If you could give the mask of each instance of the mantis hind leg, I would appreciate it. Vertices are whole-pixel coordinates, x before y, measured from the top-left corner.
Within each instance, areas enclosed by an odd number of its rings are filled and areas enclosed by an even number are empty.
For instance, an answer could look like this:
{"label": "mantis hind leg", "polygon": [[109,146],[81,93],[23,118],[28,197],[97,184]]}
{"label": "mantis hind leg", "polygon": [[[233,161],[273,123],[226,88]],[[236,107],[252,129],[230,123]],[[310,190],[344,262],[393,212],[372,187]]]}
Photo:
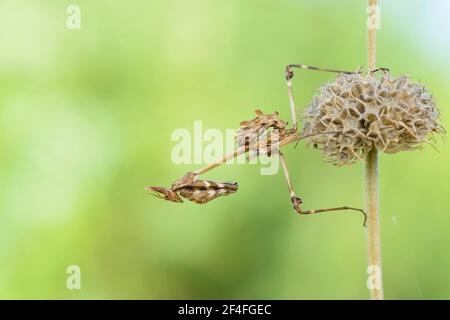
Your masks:
{"label": "mantis hind leg", "polygon": [[285,76],[287,84],[288,89],[288,93],[290,105],[290,110],[292,119],[293,131],[296,131],[298,128],[297,120],[297,116],[295,102],[293,92],[292,81],[293,76],[294,78],[294,73],[293,69],[295,68],[309,70],[327,72],[347,74],[354,74],[360,71],[353,72],[333,69],[315,67],[302,64],[288,64],[285,69]]}
{"label": "mantis hind leg", "polygon": [[349,210],[358,211],[362,213],[364,217],[363,226],[366,227],[367,217],[367,215],[363,209],[356,208],[345,206],[341,206],[343,207],[339,207],[320,209],[310,210],[302,211],[304,210],[296,211],[300,214],[306,215],[313,214],[321,213],[326,212],[340,211]]}
{"label": "mantis hind leg", "polygon": [[303,202],[301,198],[297,196],[289,173],[284,155],[279,150],[279,155],[284,175],[286,180],[291,201],[294,208],[297,213],[304,215],[314,214],[326,212],[340,211],[349,210],[358,211],[362,213],[364,217],[363,225],[365,228],[366,224],[367,216],[364,210],[347,206],[320,209],[312,210],[302,210],[301,206]]}

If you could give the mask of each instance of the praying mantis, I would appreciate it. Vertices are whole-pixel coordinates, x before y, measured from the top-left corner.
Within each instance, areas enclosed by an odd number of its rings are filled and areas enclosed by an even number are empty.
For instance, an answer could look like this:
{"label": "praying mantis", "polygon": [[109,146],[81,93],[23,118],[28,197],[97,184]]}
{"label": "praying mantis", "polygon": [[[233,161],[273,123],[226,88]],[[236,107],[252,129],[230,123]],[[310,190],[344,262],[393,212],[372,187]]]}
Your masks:
{"label": "praying mantis", "polygon": [[[290,176],[285,157],[280,149],[288,144],[308,138],[308,135],[301,135],[298,130],[297,115],[293,91],[292,80],[294,76],[294,69],[300,69],[345,74],[361,73],[360,68],[356,72],[314,67],[302,64],[288,64],[285,69],[285,76],[288,92],[292,122],[292,127],[287,129],[288,123],[280,119],[277,112],[266,114],[259,110],[255,110],[256,118],[241,122],[241,126],[236,135],[237,149],[220,159],[192,172],[188,172],[185,176],[175,181],[169,188],[152,186],[146,187],[145,190],[150,191],[152,195],[167,201],[182,203],[184,198],[199,204],[204,204],[220,196],[227,196],[234,193],[238,190],[238,182],[226,182],[210,180],[199,180],[199,176],[243,154],[253,151],[256,155],[263,154],[270,156],[278,156],[288,188],[292,206],[299,215],[308,215],[327,212],[346,211],[360,212],[364,218],[363,226],[366,226],[367,215],[363,209],[347,206],[307,210],[302,209],[303,200],[297,196]],[[380,68],[369,72],[384,71],[388,69]],[[329,132],[325,134],[336,134],[336,132]],[[276,139],[273,139],[273,133],[276,133]]]}

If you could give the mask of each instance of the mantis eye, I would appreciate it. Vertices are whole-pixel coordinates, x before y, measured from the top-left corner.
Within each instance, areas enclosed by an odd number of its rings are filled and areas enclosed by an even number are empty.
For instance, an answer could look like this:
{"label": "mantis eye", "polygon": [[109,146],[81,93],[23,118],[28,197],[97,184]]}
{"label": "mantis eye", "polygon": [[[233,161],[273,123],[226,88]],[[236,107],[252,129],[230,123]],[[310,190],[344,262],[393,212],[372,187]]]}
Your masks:
{"label": "mantis eye", "polygon": [[158,198],[169,201],[173,202],[182,203],[183,201],[179,195],[173,190],[168,188],[161,187],[157,187],[149,186],[144,189],[152,192],[150,194]]}

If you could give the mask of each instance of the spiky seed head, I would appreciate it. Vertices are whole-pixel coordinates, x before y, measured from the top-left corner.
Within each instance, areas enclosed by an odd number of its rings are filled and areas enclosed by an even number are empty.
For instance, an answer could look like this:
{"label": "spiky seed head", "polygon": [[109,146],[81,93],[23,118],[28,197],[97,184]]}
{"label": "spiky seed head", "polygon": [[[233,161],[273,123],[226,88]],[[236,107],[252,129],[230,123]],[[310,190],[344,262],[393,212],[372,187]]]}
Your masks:
{"label": "spiky seed head", "polygon": [[439,112],[431,95],[423,85],[413,81],[407,76],[400,76],[394,79],[386,72],[381,76],[370,74],[339,74],[335,80],[322,86],[318,93],[307,107],[303,120],[303,133],[314,135],[309,139],[310,143],[321,150],[324,158],[337,165],[350,164],[363,159],[373,147],[387,153],[392,153],[420,148],[423,142],[429,142],[433,133],[442,133],[443,129],[439,124]]}

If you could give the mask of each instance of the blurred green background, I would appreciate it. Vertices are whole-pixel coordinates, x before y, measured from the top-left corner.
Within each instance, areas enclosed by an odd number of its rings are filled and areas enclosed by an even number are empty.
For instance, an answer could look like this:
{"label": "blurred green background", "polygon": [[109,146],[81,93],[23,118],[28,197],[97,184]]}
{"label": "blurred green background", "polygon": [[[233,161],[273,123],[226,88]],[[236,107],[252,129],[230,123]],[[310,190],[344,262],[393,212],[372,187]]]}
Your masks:
{"label": "blurred green background", "polygon": [[[203,128],[236,128],[241,120],[250,119],[257,106],[266,112],[279,111],[284,120],[290,117],[283,72],[285,64],[298,63],[353,70],[366,63],[366,1],[284,0],[215,1],[205,0],[50,1],[1,0],[0,11],[0,298],[109,298],[186,299],[209,298],[240,299],[367,299],[365,235],[360,215],[343,213],[303,217],[294,214],[282,174],[262,176],[257,165],[223,166],[205,177],[240,182],[240,192],[200,207],[188,201],[181,205],[150,198],[142,188],[147,185],[169,185],[173,180],[199,165],[174,165],[170,159],[172,147],[171,133],[179,127],[192,131],[194,120],[203,120]],[[422,151],[380,156],[380,198],[385,296],[389,299],[450,299],[450,165],[450,151],[444,142],[437,141],[438,152],[427,146]],[[381,29],[378,33],[378,66],[390,67],[394,75],[406,73],[430,87],[441,109],[443,126],[448,127],[450,32],[448,0],[381,1]],[[318,153],[302,145],[287,147],[285,151],[295,185],[307,209],[342,205],[363,206],[363,164],[337,168],[322,161]],[[320,84],[331,79],[333,75],[305,71],[293,81],[299,106],[306,105]],[[66,268],[70,265],[80,265],[82,290],[66,289]],[[67,9],[69,3],[81,6],[81,30],[66,29]]]}

